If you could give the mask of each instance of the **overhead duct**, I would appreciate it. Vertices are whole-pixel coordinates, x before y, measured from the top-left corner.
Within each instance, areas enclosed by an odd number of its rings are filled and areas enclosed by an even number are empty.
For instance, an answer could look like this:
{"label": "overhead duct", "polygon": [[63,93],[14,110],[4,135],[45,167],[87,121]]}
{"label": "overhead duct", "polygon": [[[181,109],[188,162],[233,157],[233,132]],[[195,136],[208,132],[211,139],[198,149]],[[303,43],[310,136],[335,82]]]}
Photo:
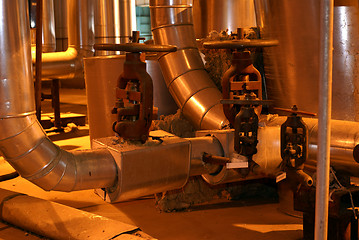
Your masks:
{"label": "overhead duct", "polygon": [[[67,1],[68,49],[63,52],[43,53],[42,58],[42,74],[43,78],[50,78],[67,79],[77,77],[75,76],[83,73],[83,65],[82,61],[83,57],[91,56],[93,55],[94,35],[94,14],[95,0],[70,0],[72,1]],[[34,53],[33,55],[33,62],[36,61]]]}
{"label": "overhead duct", "polygon": [[[0,152],[5,158],[19,173],[22,177],[47,190],[71,191],[76,190],[111,187],[117,178],[117,170],[114,160],[109,152],[104,149],[93,151],[78,151],[68,152],[61,149],[48,139],[35,116],[33,83],[31,71],[30,34],[28,15],[28,2],[21,0],[0,0],[0,15],[2,19],[0,26],[0,46],[3,50],[0,59]],[[88,6],[86,1],[69,1],[71,6],[80,10],[80,6]],[[71,15],[77,15],[73,11]],[[84,50],[87,46],[81,46]]]}
{"label": "overhead duct", "polygon": [[158,59],[168,88],[172,96],[186,118],[190,120],[197,129],[222,129],[228,126],[228,122],[224,115],[220,100],[222,96],[220,92],[213,83],[205,69],[197,47],[193,26],[192,13],[192,0],[150,0],[151,18],[151,23],[154,40],[156,44],[169,45],[176,45],[178,49],[177,52],[165,54]]}

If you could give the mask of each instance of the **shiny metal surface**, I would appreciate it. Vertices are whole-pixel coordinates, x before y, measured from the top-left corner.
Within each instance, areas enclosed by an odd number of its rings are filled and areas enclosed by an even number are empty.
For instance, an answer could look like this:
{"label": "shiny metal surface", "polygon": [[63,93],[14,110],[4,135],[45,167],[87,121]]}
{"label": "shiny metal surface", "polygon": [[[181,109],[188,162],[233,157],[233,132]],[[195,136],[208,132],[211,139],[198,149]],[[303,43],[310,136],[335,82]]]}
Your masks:
{"label": "shiny metal surface", "polygon": [[[184,102],[184,106],[186,105],[189,100],[193,96],[193,92],[200,92],[198,91],[204,90],[202,86],[206,84],[205,78],[207,73],[203,71],[191,71],[186,74],[181,76],[180,76],[173,81],[172,81],[168,87],[175,102],[179,105]],[[210,85],[206,88],[206,89],[210,88],[215,89],[215,87],[214,83]],[[196,81],[193,80],[196,79]]]}
{"label": "shiny metal surface", "polygon": [[243,28],[256,27],[256,17],[255,13],[253,0],[220,0],[222,1],[214,0],[193,0],[193,5],[194,27],[196,35],[196,38],[203,38],[207,36],[210,31],[215,30],[218,32],[228,29],[228,32],[235,32],[237,28],[241,27]]}
{"label": "shiny metal surface", "polygon": [[93,56],[94,34],[94,14],[95,0],[75,0],[71,1],[67,1],[67,8],[68,40],[68,48],[65,52],[45,53],[42,56],[42,74],[43,78],[50,78],[67,79],[77,77],[83,75],[83,66],[82,57]]}
{"label": "shiny metal surface", "polygon": [[[186,118],[189,119],[196,128],[221,129],[227,126],[227,121],[221,108],[215,106],[220,105],[219,101],[222,95],[217,88],[213,87],[213,83],[204,69],[202,60],[200,59],[196,45],[191,15],[192,4],[192,0],[150,0],[151,22],[155,44],[176,45],[178,49],[183,51],[167,54],[160,59],[160,65],[163,70],[166,83],[169,87],[169,91],[174,97]],[[200,79],[190,78],[195,75],[200,77]],[[192,85],[196,89],[191,89]],[[186,93],[183,98],[182,93]],[[173,17],[172,14],[178,14]],[[175,84],[170,84],[176,82]]]}
{"label": "shiny metal surface", "polygon": [[196,176],[208,173],[208,169],[205,166],[204,162],[202,160],[203,153],[206,153],[211,154],[215,156],[223,156],[224,152],[221,144],[219,140],[214,137],[210,136],[202,136],[204,137],[188,138],[186,139],[190,141],[191,147],[191,157],[190,176]]}
{"label": "shiny metal surface", "polygon": [[129,0],[119,0],[118,6],[119,26],[120,43],[125,43],[129,42],[129,37],[132,36],[132,32],[135,28],[136,24],[135,19],[136,15],[135,10],[135,1]]}
{"label": "shiny metal surface", "polygon": [[106,195],[102,190],[96,190],[100,195],[104,197],[106,201],[112,202],[123,201],[135,198],[169,190],[178,189],[184,186],[189,176],[190,168],[191,146],[188,140],[173,136],[167,136],[158,141],[150,140],[143,144],[136,145],[127,143],[114,145],[113,142],[114,138],[105,138],[94,140],[92,144],[94,148],[103,147],[107,147],[114,157],[119,168],[118,172],[119,176],[117,186],[113,189],[107,189]]}
{"label": "shiny metal surface", "polygon": [[162,67],[162,72],[167,85],[168,86],[178,77],[187,72],[190,71],[203,69],[204,67],[201,57],[197,49],[186,49],[184,50],[179,50],[174,53],[164,55],[159,58],[159,62]]}
{"label": "shiny metal surface", "polygon": [[112,50],[116,51],[135,52],[174,52],[177,50],[176,46],[170,45],[154,45],[139,43],[125,43],[123,44],[95,44],[94,47],[97,50]]}
{"label": "shiny metal surface", "polygon": [[[171,45],[175,45],[179,49],[197,48],[197,44],[195,40],[194,35],[193,26],[191,25],[174,25],[176,26],[171,26],[159,28],[152,30],[153,35],[157,36],[156,37],[155,43],[158,44]],[[151,9],[152,12],[156,9]]]}
{"label": "shiny metal surface", "polygon": [[34,115],[34,103],[33,84],[31,70],[30,41],[27,7],[27,1],[19,0],[8,1],[4,0],[0,2],[0,9],[3,20],[0,25],[0,46],[3,50],[0,59],[1,74],[0,94],[0,152],[21,176],[25,178],[46,190],[70,191],[103,187],[111,187],[117,178],[117,169],[113,158],[107,150],[67,152],[52,143],[48,138]]}
{"label": "shiny metal surface", "polygon": [[56,47],[56,51],[65,51],[68,47],[68,41],[67,20],[67,0],[54,0],[55,19]]}
{"label": "shiny metal surface", "polygon": [[243,49],[251,47],[269,47],[276,46],[279,44],[278,40],[269,40],[255,39],[251,40],[247,39],[243,39],[241,40],[233,40],[213,41],[205,42],[203,45],[204,48],[211,49]]}
{"label": "shiny metal surface", "polygon": [[[280,0],[276,1],[264,0],[255,0],[257,13],[261,20],[261,34],[264,39],[278,39],[280,44],[276,47],[264,49],[264,55],[265,71],[267,80],[268,98],[275,101],[275,106],[287,108],[295,104],[302,110],[318,113],[318,91],[320,44],[319,34],[320,30],[319,5],[320,1],[312,0],[296,0],[292,1]],[[356,54],[359,50],[359,32],[356,28],[359,24],[359,14],[357,1],[338,1],[334,8],[334,41],[333,64],[333,94],[332,119],[358,121],[357,103],[359,98],[357,90],[359,71]]]}
{"label": "shiny metal surface", "polygon": [[330,175],[330,149],[331,127],[332,90],[333,56],[333,29],[334,7],[334,0],[321,0],[320,38],[321,40],[320,50],[319,95],[318,117],[317,166],[316,200],[315,205],[315,232],[314,237],[316,240],[327,239],[328,235],[328,218]]}
{"label": "shiny metal surface", "polygon": [[[356,145],[359,144],[359,135],[358,131],[359,127],[359,123],[355,122],[338,120],[332,120],[331,123],[332,128],[331,132],[330,151],[330,158],[331,164],[336,171],[353,176],[359,176],[359,164],[354,160],[353,155],[353,150]],[[306,164],[316,167],[317,163],[317,153],[318,145],[317,147],[318,137],[318,120],[314,118],[302,118],[308,127],[309,133],[309,158]],[[286,117],[277,117],[268,121],[265,125],[272,126],[279,126],[285,121]],[[277,148],[278,144],[275,140],[270,144],[268,142],[267,147],[269,148],[273,147]],[[280,158],[280,155],[277,156]]]}
{"label": "shiny metal surface", "polygon": [[42,38],[42,43],[43,43],[42,47],[42,51],[45,52],[54,52],[56,49],[55,25],[54,8],[54,0],[43,0],[43,17]]}
{"label": "shiny metal surface", "polygon": [[[119,37],[120,36],[116,35],[115,13],[115,0],[96,0],[95,13],[95,44],[119,43]],[[95,51],[95,55],[99,56],[104,55],[112,55],[117,53],[113,51]]]}
{"label": "shiny metal surface", "polygon": [[[34,113],[35,108],[31,64],[30,39],[30,35],[28,11],[28,6],[27,1],[8,1],[4,0],[0,2],[0,15],[2,19],[0,26],[0,45],[3,53],[0,56],[0,118],[17,117]],[[14,101],[14,99],[20,99],[23,101]]]}
{"label": "shiny metal surface", "polygon": [[[116,88],[118,78],[123,71],[123,64],[125,59],[125,55],[119,55],[115,56],[104,56],[85,58],[84,61],[84,65],[86,89],[88,112],[88,118],[90,129],[90,138],[93,139],[114,136],[112,128],[113,123],[116,121],[116,115],[111,113],[111,111],[115,105],[116,97]],[[170,94],[165,84],[158,61],[156,60],[146,60],[146,69],[153,81],[154,99],[154,106],[158,108],[158,115],[167,115],[175,113],[177,109],[177,107]]]}

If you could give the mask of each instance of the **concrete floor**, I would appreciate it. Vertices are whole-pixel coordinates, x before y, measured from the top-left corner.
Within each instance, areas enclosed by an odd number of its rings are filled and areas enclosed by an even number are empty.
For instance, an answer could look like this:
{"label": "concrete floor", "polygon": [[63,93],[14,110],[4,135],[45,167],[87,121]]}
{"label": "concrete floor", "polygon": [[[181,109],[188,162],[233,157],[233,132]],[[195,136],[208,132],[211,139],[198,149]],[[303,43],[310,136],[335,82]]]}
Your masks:
{"label": "concrete floor", "polygon": [[[219,200],[193,207],[189,211],[169,213],[162,213],[156,209],[154,200],[151,196],[131,201],[113,204],[104,202],[90,190],[67,193],[55,192],[46,192],[22,178],[17,178],[12,180],[0,183],[0,188],[19,192],[56,202],[113,219],[138,226],[146,233],[156,238],[164,240],[213,239],[244,239],[268,240],[275,239],[302,239],[302,230],[301,219],[286,215],[278,211],[279,203],[268,202],[261,200],[261,204],[256,200],[244,201]],[[68,133],[56,134],[50,137],[60,146],[65,149],[79,149],[90,148],[88,133],[88,127],[80,127],[77,131]],[[86,112],[86,104],[83,90],[63,90],[61,95],[66,111]],[[38,239],[40,238],[0,222],[0,239]],[[0,165],[0,174],[11,172],[11,167],[2,159]],[[43,109],[50,109],[46,105]]]}

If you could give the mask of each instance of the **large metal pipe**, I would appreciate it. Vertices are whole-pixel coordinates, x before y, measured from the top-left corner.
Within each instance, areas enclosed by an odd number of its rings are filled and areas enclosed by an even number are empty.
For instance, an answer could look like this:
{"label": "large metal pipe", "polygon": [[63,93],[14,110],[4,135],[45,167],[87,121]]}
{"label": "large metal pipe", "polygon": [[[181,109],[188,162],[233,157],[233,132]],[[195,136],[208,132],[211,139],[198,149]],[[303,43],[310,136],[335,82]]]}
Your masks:
{"label": "large metal pipe", "polygon": [[177,52],[165,54],[159,58],[160,65],[168,88],[175,101],[182,111],[185,117],[190,120],[197,129],[221,129],[228,126],[228,122],[224,115],[220,100],[222,96],[220,92],[209,77],[205,69],[197,47],[194,33],[192,17],[192,0],[150,0],[151,18],[151,23],[154,40],[157,44],[172,45],[176,45],[178,49]]}
{"label": "large metal pipe", "polygon": [[218,32],[224,31],[228,30],[228,32],[236,32],[237,28],[248,28],[256,26],[256,19],[254,5],[253,0],[220,0],[222,1],[214,0],[193,0],[193,9],[194,25],[195,33],[197,38],[204,38],[208,36],[209,32],[214,30]]}
{"label": "large metal pipe", "polygon": [[[312,112],[318,112],[319,69],[320,47],[320,0],[275,0],[255,0],[257,17],[257,22],[261,28],[261,37],[268,39],[279,39],[279,45],[272,48],[264,48],[264,58],[268,98],[274,101],[276,106],[287,108],[295,104],[302,110]],[[359,121],[359,113],[358,109],[359,95],[357,90],[359,86],[359,63],[357,54],[359,50],[359,32],[357,27],[359,23],[359,3],[355,0],[348,0],[344,1],[334,0],[334,31],[333,42],[334,46],[333,57],[333,91],[332,114],[333,119],[352,121]]]}
{"label": "large metal pipe", "polygon": [[0,57],[0,152],[5,158],[19,173],[23,177],[46,190],[70,191],[84,189],[111,187],[117,178],[117,169],[113,158],[107,150],[67,152],[59,148],[48,139],[41,126],[34,115],[34,95],[31,68],[30,39],[29,26],[27,10],[28,6],[27,1],[19,0],[0,0],[0,15],[2,19],[0,26],[0,47],[3,51]]}
{"label": "large metal pipe", "polygon": [[[116,27],[118,24],[114,20],[119,18],[115,18],[114,10],[115,10],[115,0],[96,0],[95,15],[95,44],[110,43],[119,43],[119,37],[115,34],[119,31],[116,31]],[[95,55],[99,56],[100,55],[113,55],[117,52],[113,51],[95,51]]]}
{"label": "large metal pipe", "polygon": [[55,25],[54,8],[54,1],[52,0],[44,0],[43,3],[43,17],[42,38],[42,43],[43,41],[42,50],[44,52],[54,52],[56,49]]}
{"label": "large metal pipe", "polygon": [[129,0],[120,0],[115,2],[116,10],[118,10],[118,15],[119,19],[115,21],[119,25],[118,30],[119,28],[120,43],[126,43],[130,41],[130,39],[129,39],[132,35],[132,31],[136,29],[136,25],[135,18],[136,20],[135,7],[135,1]]}
{"label": "large metal pipe", "polygon": [[[67,79],[76,77],[78,75],[82,75],[83,71],[83,57],[93,56],[94,34],[94,14],[95,0],[73,0],[71,1],[67,1],[67,13],[68,35],[68,48],[65,52],[44,53],[42,56],[42,72],[43,78],[50,78]],[[33,57],[33,63],[35,60]]]}

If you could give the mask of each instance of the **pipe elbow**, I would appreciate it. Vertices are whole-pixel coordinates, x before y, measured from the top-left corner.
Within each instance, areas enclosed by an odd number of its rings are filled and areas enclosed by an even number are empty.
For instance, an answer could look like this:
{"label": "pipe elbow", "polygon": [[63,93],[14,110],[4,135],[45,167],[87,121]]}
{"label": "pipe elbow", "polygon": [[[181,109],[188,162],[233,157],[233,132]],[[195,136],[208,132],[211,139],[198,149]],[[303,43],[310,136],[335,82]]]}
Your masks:
{"label": "pipe elbow", "polygon": [[32,182],[45,190],[69,191],[110,187],[114,185],[117,179],[117,166],[112,156],[108,150],[104,149],[68,152],[61,149],[47,138],[36,118],[34,115],[24,117],[4,119],[0,126],[3,131],[0,136],[0,151],[5,158],[22,177]]}

